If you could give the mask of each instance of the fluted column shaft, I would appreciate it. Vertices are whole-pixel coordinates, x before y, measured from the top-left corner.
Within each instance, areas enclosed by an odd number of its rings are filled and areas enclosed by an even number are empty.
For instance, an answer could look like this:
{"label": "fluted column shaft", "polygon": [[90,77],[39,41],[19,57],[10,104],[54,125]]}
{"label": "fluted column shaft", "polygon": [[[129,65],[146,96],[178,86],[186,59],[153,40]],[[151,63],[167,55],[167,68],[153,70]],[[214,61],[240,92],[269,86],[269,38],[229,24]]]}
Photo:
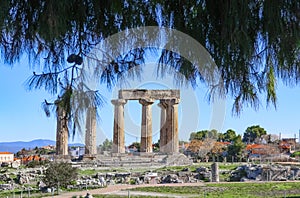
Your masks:
{"label": "fluted column shaft", "polygon": [[166,119],[167,115],[166,111],[167,105],[164,100],[160,100],[160,103],[157,105],[161,108],[160,121],[160,152],[164,153],[165,151],[166,153],[166,148],[165,148],[167,144],[167,136]]}
{"label": "fluted column shaft", "polygon": [[143,152],[152,152],[152,105],[154,101],[149,99],[142,99],[138,101],[142,104],[142,114],[141,133],[141,147],[140,151]]}
{"label": "fluted column shaft", "polygon": [[88,155],[93,155],[97,154],[96,139],[96,108],[94,107],[89,107],[87,111],[86,122],[86,126],[85,143],[85,154]]}
{"label": "fluted column shaft", "polygon": [[118,100],[113,100],[111,101],[114,106],[114,120],[113,139],[113,145],[112,152],[115,153],[125,153],[125,144],[124,125],[124,105],[127,101],[123,99],[116,99]]}
{"label": "fluted column shaft", "polygon": [[165,148],[166,150],[164,151],[171,154],[173,153],[177,153],[179,152],[178,133],[178,107],[179,99],[173,99],[169,100],[164,100],[167,106],[166,111],[167,116],[166,121],[165,128],[166,126],[166,133],[167,133],[166,137],[167,141],[166,139],[167,144]]}
{"label": "fluted column shaft", "polygon": [[57,109],[57,122],[56,141],[56,154],[59,155],[68,155],[68,121],[67,117],[66,112],[63,108],[58,106]]}

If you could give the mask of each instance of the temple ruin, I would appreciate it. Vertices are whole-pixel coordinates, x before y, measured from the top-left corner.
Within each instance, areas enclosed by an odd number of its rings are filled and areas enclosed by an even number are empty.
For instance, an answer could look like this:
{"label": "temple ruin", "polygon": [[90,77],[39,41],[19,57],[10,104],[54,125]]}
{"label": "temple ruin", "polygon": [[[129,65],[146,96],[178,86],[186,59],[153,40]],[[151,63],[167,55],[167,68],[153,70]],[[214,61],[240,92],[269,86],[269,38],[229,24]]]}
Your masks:
{"label": "temple ruin", "polygon": [[[68,142],[69,136],[68,125],[68,121],[66,116],[66,112],[61,108],[57,107],[57,124],[56,145],[56,154],[60,156],[65,156],[65,157],[69,155],[68,150]],[[94,107],[90,107],[87,109],[86,120],[85,142],[85,156],[88,157],[92,157],[96,155],[97,154],[96,137],[96,108]]]}
{"label": "temple ruin", "polygon": [[141,147],[140,151],[146,153],[152,153],[152,105],[155,100],[160,100],[158,105],[161,109],[160,143],[160,152],[170,154],[178,153],[178,106],[180,99],[180,90],[157,90],[135,89],[132,90],[119,90],[118,98],[111,101],[114,106],[114,116],[113,139],[113,153],[125,153],[124,117],[124,106],[127,102],[127,100],[138,100],[142,107],[141,135]]}

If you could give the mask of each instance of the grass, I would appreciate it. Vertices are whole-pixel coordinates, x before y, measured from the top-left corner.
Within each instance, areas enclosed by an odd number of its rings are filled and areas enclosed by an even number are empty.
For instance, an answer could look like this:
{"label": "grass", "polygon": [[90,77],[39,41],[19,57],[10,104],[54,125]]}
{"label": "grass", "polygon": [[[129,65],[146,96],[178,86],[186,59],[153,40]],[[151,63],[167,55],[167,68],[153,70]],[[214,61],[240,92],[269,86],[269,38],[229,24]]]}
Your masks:
{"label": "grass", "polygon": [[[191,171],[193,172],[196,171],[197,168],[201,167],[205,167],[210,168],[212,163],[206,163],[202,162],[204,163],[199,163],[191,165],[185,166],[169,166],[153,169],[150,168],[152,167],[145,168],[145,167],[130,169],[129,167],[128,169],[124,168],[117,168],[97,169],[80,169],[79,172],[80,175],[90,175],[88,176],[94,175],[98,173],[117,172],[145,172],[150,170],[154,172],[172,171],[176,172],[181,171],[185,168],[187,168]],[[219,169],[222,170],[233,170],[241,164],[237,163],[219,163]]]}
{"label": "grass", "polygon": [[[198,163],[196,164],[195,164],[187,166],[172,166],[164,167],[156,169],[154,170],[157,171],[180,171],[184,169],[185,168],[189,168],[190,171],[196,171],[197,168],[201,167],[205,167],[210,169],[212,163]],[[219,163],[219,170],[233,170],[237,168],[240,164],[241,163]]]}
{"label": "grass", "polygon": [[231,198],[240,197],[247,198],[247,197],[251,198],[256,197],[300,197],[300,190],[299,188],[300,182],[282,182],[260,183],[244,183],[228,183],[210,184],[206,184],[203,186],[193,186],[171,187],[167,186],[155,187],[143,187],[139,188],[131,189],[132,191],[155,192],[170,194],[181,194],[192,195],[196,197],[216,198],[219,197]]}
{"label": "grass", "polygon": [[[114,195],[93,195],[94,198],[128,198],[128,196]],[[162,198],[161,196],[159,197],[155,196],[151,196],[135,195],[130,195],[130,198]]]}
{"label": "grass", "polygon": [[[0,192],[0,197],[21,197],[21,194],[22,194],[22,197],[29,197],[29,195],[28,191],[22,191],[22,193],[21,192],[21,190],[11,190],[9,191],[4,191]],[[47,196],[51,196],[51,193],[41,193],[41,192],[37,190],[33,190],[31,191],[30,192],[30,197],[33,198],[41,198]]]}
{"label": "grass", "polygon": [[97,174],[99,171],[100,173],[100,171],[93,169],[83,169],[85,170],[79,169],[81,170],[78,170],[79,175],[88,175],[89,176]]}
{"label": "grass", "polygon": [[121,169],[79,169],[78,171],[79,175],[86,175],[90,176],[95,175],[98,173],[116,172],[126,172],[129,170]]}

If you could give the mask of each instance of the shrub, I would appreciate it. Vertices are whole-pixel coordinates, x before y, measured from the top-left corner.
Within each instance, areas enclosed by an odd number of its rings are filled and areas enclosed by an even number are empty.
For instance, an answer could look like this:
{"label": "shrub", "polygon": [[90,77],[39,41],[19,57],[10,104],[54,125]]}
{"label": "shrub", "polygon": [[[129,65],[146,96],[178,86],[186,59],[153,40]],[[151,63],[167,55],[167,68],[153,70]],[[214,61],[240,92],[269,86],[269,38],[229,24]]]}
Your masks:
{"label": "shrub", "polygon": [[292,156],[290,157],[300,157],[300,151],[296,151],[290,155]]}
{"label": "shrub", "polygon": [[61,187],[67,187],[67,185],[72,184],[72,180],[73,182],[76,178],[77,180],[78,173],[78,169],[71,166],[71,164],[65,162],[61,162],[59,163],[55,162],[50,164],[45,173],[45,177],[43,178],[43,182],[49,187],[55,187],[58,185]]}

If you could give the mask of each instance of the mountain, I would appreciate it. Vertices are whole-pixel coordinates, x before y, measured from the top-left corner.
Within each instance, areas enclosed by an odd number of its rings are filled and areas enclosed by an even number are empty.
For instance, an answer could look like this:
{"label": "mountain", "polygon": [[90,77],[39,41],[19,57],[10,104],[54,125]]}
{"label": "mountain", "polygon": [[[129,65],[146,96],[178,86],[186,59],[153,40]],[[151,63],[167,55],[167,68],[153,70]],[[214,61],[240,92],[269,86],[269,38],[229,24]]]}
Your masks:
{"label": "mountain", "polygon": [[[0,142],[0,152],[10,152],[15,153],[19,151],[23,148],[28,149],[33,149],[36,147],[40,147],[50,145],[55,145],[56,143],[55,141],[51,140],[40,139],[36,139],[28,142],[21,141],[11,142]],[[78,143],[71,143],[73,144],[69,144],[69,146],[84,146],[84,144]]]}

